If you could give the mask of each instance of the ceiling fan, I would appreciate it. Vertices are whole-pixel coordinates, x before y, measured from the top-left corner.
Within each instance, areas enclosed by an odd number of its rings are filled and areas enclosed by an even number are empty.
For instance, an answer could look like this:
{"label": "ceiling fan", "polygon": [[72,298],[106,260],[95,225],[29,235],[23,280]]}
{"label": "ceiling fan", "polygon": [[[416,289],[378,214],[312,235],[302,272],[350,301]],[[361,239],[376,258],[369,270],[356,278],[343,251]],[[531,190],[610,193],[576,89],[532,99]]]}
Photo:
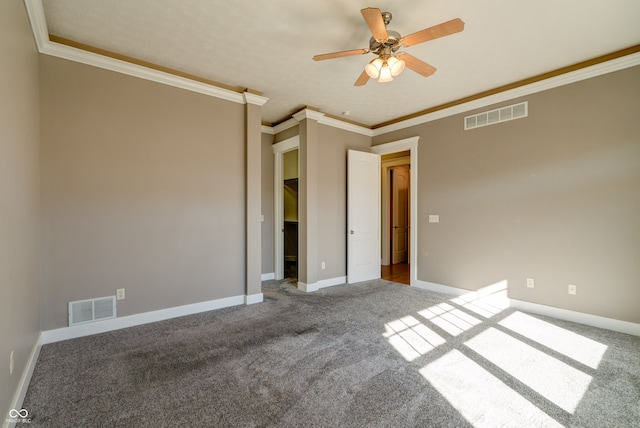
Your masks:
{"label": "ceiling fan", "polygon": [[372,53],[378,56],[368,63],[360,76],[355,82],[354,86],[364,86],[370,78],[374,78],[381,82],[388,82],[403,71],[405,66],[424,77],[428,77],[435,73],[436,68],[407,53],[397,51],[402,47],[407,47],[459,32],[464,29],[464,22],[457,18],[403,37],[398,32],[386,29],[392,18],[392,14],[388,12],[382,12],[377,8],[365,8],[360,11],[373,36],[370,40],[369,48],[357,49],[317,55],[312,58],[316,61]]}

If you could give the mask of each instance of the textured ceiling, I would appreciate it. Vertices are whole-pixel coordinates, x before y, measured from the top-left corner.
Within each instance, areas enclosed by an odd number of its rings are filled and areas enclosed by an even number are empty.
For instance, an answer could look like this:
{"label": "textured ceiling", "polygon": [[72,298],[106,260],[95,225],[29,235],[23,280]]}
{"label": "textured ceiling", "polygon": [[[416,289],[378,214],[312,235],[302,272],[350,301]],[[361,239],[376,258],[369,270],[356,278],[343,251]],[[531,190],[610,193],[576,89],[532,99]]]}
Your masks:
{"label": "textured ceiling", "polygon": [[[324,112],[371,126],[619,50],[640,44],[640,0],[541,0],[535,1],[479,0],[447,1],[443,0],[371,1],[232,0],[42,0],[50,34],[238,87],[260,90],[269,100],[263,107],[263,120],[272,124],[284,121],[302,106],[313,106]],[[373,58],[372,54],[316,62],[311,59],[316,54],[367,47],[370,34],[359,12],[364,7],[376,7],[394,14],[389,28],[406,35],[454,18],[461,18],[466,24],[463,32],[402,49],[439,69],[434,76],[425,78],[407,69],[391,83],[380,83],[372,79],[365,87],[352,86],[368,61]]]}

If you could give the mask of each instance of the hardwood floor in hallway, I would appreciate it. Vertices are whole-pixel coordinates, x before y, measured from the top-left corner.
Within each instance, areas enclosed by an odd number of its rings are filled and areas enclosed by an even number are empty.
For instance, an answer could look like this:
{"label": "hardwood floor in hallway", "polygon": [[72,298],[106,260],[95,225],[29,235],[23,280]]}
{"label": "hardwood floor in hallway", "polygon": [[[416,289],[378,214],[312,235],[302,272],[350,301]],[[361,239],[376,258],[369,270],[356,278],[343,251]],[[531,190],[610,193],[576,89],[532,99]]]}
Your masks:
{"label": "hardwood floor in hallway", "polygon": [[381,265],[381,277],[386,280],[394,282],[403,284],[410,285],[410,269],[408,263],[397,263],[399,264],[387,265]]}

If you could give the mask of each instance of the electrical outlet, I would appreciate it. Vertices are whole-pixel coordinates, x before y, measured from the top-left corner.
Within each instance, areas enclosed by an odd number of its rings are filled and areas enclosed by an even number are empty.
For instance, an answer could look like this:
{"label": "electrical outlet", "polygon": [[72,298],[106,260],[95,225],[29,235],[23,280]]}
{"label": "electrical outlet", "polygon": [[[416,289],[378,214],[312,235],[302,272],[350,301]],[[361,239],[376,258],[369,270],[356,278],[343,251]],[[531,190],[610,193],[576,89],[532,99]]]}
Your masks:
{"label": "electrical outlet", "polygon": [[14,351],[12,350],[10,354],[10,358],[9,367],[10,375],[12,375],[14,370]]}
{"label": "electrical outlet", "polygon": [[119,289],[117,289],[117,294],[116,296],[117,300],[124,300],[125,298],[125,289],[123,288]]}
{"label": "electrical outlet", "polygon": [[568,294],[572,295],[576,295],[577,293],[577,286],[572,284],[569,284],[568,287]]}
{"label": "electrical outlet", "polygon": [[321,269],[325,269],[326,267],[326,265],[324,261],[322,262],[321,263]]}
{"label": "electrical outlet", "polygon": [[529,288],[534,288],[535,284],[534,283],[534,279],[532,278],[527,278],[526,281],[526,286]]}

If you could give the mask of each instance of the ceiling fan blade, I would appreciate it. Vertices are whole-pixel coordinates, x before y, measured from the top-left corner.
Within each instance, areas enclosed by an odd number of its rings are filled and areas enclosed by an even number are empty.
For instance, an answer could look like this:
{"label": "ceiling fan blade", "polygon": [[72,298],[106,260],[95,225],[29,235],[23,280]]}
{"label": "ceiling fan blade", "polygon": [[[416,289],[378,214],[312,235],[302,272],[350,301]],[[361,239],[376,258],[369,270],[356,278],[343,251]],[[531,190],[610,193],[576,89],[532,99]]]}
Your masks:
{"label": "ceiling fan blade", "polygon": [[359,55],[369,53],[369,49],[353,49],[355,50],[350,50],[330,53],[326,54],[315,55],[313,58],[316,61],[331,59],[349,56]]}
{"label": "ceiling fan blade", "polygon": [[368,82],[369,78],[368,74],[365,72],[367,71],[363,71],[361,75],[359,77],[354,84],[354,86],[362,86],[366,84]]}
{"label": "ceiling fan blade", "polygon": [[404,37],[400,41],[400,45],[405,46],[410,46],[414,45],[462,31],[464,28],[464,22],[458,18],[457,18],[441,24],[416,32]]}
{"label": "ceiling fan blade", "polygon": [[410,69],[419,74],[425,77],[429,77],[435,73],[437,69],[434,67],[411,55],[406,53],[401,54],[401,59],[405,61],[405,65]]}
{"label": "ceiling fan blade", "polygon": [[374,38],[379,42],[384,42],[388,40],[388,35],[380,9],[376,8],[366,8],[361,10],[362,15]]}

